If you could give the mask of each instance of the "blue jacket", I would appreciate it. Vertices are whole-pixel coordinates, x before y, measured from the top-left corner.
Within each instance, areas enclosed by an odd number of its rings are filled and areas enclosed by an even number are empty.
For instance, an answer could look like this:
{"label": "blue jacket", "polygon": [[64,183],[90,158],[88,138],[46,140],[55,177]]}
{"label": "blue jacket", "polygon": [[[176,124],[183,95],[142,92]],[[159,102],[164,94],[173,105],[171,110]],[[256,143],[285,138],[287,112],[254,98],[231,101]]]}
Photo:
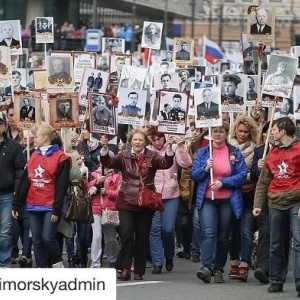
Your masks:
{"label": "blue jacket", "polygon": [[[230,201],[233,210],[236,217],[239,218],[243,215],[243,200],[242,195],[241,188],[246,180],[247,176],[247,167],[242,154],[239,149],[231,145],[228,145],[229,149],[229,154],[234,153],[236,160],[234,164],[230,162],[231,170],[231,175],[220,180],[225,188],[228,188],[232,190]],[[201,209],[204,199],[205,192],[208,184],[210,173],[205,171],[206,165],[209,158],[209,150],[208,146],[202,148],[198,151],[197,155],[193,163],[191,173],[191,179],[196,183],[198,183],[197,189],[196,200],[196,207]]]}

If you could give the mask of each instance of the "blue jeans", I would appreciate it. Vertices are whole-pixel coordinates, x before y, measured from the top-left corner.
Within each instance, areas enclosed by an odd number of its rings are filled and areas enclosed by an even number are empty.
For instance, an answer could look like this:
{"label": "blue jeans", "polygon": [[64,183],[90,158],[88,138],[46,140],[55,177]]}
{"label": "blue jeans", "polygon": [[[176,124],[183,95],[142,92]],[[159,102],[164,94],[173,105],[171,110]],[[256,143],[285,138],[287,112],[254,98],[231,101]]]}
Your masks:
{"label": "blue jeans", "polygon": [[4,194],[0,195],[0,268],[9,268],[10,266],[11,261],[12,241],[12,220],[13,222],[12,213],[12,205],[13,197],[14,197],[12,193],[8,193],[10,194]]}
{"label": "blue jeans", "polygon": [[229,200],[214,200],[212,201],[204,201],[202,208],[198,210],[199,214],[200,224],[203,233],[202,240],[202,246],[201,250],[202,258],[202,263],[203,267],[207,267],[210,271],[214,271],[214,270],[223,272],[223,269],[226,263],[227,259],[229,243],[229,234],[234,214]]}
{"label": "blue jeans", "polygon": [[192,255],[200,255],[201,253],[202,232],[200,225],[198,210],[196,206],[193,211],[193,221],[192,240]]}
{"label": "blue jeans", "polygon": [[178,198],[168,199],[163,199],[164,208],[164,212],[155,212],[154,216],[152,220],[152,224],[150,234],[150,247],[153,266],[163,266],[164,257],[167,259],[173,259],[175,252],[175,224],[179,203],[179,196]]}
{"label": "blue jeans", "polygon": [[246,262],[251,266],[251,260],[253,248],[253,243],[255,227],[255,219],[252,213],[252,208],[248,207],[244,207],[244,211],[241,219],[234,221],[232,225],[230,240],[230,249],[229,251],[231,260],[239,260],[239,256],[241,257],[241,261]]}
{"label": "blue jeans", "polygon": [[294,264],[294,277],[296,283],[300,283],[300,221],[298,218],[299,205],[296,205],[287,210],[279,210],[271,207],[269,208],[270,226],[270,266],[269,277],[271,282],[284,283],[286,279],[287,254],[286,239],[286,233],[290,225],[292,233],[293,238]]}
{"label": "blue jeans", "polygon": [[59,220],[53,223],[49,221],[53,212],[29,212],[29,218],[30,228],[32,233],[32,237],[33,247],[35,258],[37,268],[47,268],[48,264],[47,258],[49,258],[51,265],[62,261],[62,255],[60,247],[58,242],[56,238],[57,229],[59,224]]}

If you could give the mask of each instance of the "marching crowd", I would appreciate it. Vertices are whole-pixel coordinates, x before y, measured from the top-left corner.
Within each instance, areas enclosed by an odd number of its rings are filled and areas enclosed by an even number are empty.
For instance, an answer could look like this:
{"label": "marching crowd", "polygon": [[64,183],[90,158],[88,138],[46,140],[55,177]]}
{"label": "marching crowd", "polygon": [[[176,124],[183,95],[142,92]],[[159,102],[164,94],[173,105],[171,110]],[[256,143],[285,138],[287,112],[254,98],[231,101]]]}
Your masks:
{"label": "marching crowd", "polygon": [[[223,126],[213,127],[209,138],[207,129],[196,129],[194,123],[189,124],[193,136],[187,140],[180,136],[166,135],[159,132],[145,120],[144,126],[129,131],[125,145],[118,147],[110,143],[108,136],[91,133],[87,119],[79,135],[71,130],[64,146],[58,133],[50,125],[44,124],[24,132],[16,128],[13,104],[9,104],[6,113],[1,112],[0,119],[0,208],[0,267],[5,268],[17,263],[23,268],[33,267],[32,249],[36,268],[64,268],[62,256],[64,243],[67,251],[69,267],[100,268],[105,251],[110,268],[116,268],[118,280],[130,280],[132,268],[135,280],[143,280],[147,260],[151,260],[153,266],[152,274],[161,274],[162,270],[172,271],[174,264],[175,246],[182,246],[183,251],[176,255],[201,264],[197,277],[205,283],[209,283],[213,277],[216,283],[224,283],[224,268],[229,254],[230,262],[229,278],[246,282],[252,262],[254,232],[258,230],[257,261],[254,277],[260,282],[266,284],[270,282],[269,292],[282,292],[285,281],[291,245],[293,239],[295,289],[300,297],[300,261],[299,143],[294,122],[286,116],[273,121],[269,144],[265,143],[269,121],[260,127],[252,117],[243,115],[237,116],[231,133],[224,114]],[[67,195],[72,187],[79,185],[84,176],[87,180],[87,192],[92,198],[93,223],[68,222],[64,217]],[[162,194],[163,211],[153,211],[138,205],[138,194],[143,185]],[[106,208],[119,212],[119,225],[102,224],[102,214]],[[18,239],[22,244],[21,256],[19,258]],[[266,147],[267,157],[262,156]]]}

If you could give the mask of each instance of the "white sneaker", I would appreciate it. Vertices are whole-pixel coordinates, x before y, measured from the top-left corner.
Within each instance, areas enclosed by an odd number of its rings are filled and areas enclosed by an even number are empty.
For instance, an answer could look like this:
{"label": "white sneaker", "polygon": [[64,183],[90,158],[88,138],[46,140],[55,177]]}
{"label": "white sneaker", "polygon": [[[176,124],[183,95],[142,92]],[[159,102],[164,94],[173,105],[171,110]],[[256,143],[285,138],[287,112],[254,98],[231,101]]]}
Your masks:
{"label": "white sneaker", "polygon": [[64,265],[62,261],[57,263],[56,263],[52,265],[52,268],[64,268]]}

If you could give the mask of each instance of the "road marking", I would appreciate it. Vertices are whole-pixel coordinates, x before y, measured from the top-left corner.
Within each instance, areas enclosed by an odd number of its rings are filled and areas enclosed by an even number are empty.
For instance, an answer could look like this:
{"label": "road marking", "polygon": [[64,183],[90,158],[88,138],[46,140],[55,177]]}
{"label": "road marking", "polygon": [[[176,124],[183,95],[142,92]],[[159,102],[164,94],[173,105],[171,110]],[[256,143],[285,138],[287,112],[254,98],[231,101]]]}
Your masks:
{"label": "road marking", "polygon": [[124,283],[117,283],[117,287],[129,286],[142,285],[150,284],[163,283],[163,281],[143,281],[145,282],[140,282]]}

